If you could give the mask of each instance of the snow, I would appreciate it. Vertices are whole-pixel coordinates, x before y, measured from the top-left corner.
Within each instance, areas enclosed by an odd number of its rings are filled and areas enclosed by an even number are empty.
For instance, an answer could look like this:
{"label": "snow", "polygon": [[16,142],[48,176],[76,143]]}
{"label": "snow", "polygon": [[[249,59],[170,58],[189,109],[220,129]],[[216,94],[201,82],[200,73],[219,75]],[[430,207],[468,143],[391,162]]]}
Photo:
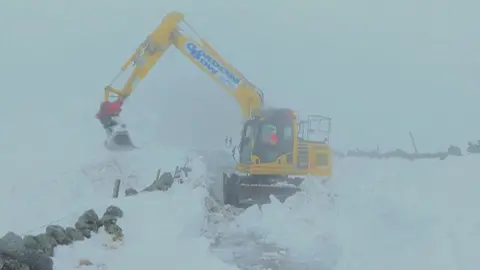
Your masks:
{"label": "snow", "polygon": [[480,263],[475,247],[480,239],[480,217],[474,213],[479,201],[478,194],[479,187],[477,166],[480,156],[467,156],[460,158],[453,157],[443,161],[437,160],[410,161],[390,160],[345,159],[336,161],[335,177],[324,188],[312,179],[307,180],[305,193],[300,193],[290,198],[283,204],[276,202],[262,207],[261,211],[253,206],[236,218],[235,225],[223,229],[232,234],[241,232],[261,234],[267,241],[289,250],[294,260],[305,262],[316,262],[325,269],[446,269],[476,269]]}
{"label": "snow", "polygon": [[[236,239],[240,236],[245,241],[243,250],[249,249],[247,236],[256,238],[277,248],[263,251],[261,255],[278,258],[287,254],[289,263],[295,266],[306,265],[306,269],[366,269],[475,269],[480,262],[474,248],[480,239],[480,217],[472,215],[478,202],[477,166],[480,156],[450,157],[443,161],[437,160],[406,161],[400,160],[373,160],[352,158],[336,160],[335,175],[324,187],[313,178],[304,182],[305,192],[294,195],[283,204],[275,200],[271,204],[247,209],[232,221],[223,220],[215,229],[226,238]],[[200,265],[209,269],[236,269],[230,261],[234,251],[225,250],[223,254],[214,253],[209,249],[213,241],[205,232],[215,227],[207,223],[205,201],[209,194],[206,188],[208,181],[201,157],[193,157],[193,173],[185,184],[176,184],[166,192],[153,192],[134,197],[114,199],[99,196],[93,201],[85,201],[73,208],[65,208],[64,218],[55,222],[64,225],[72,224],[81,212],[92,207],[100,214],[111,204],[119,206],[126,214],[118,223],[124,229],[125,239],[122,245],[114,245],[105,233],[101,233],[88,240],[55,249],[55,269],[73,269],[81,259],[89,259],[97,267],[105,269],[130,269],[140,264],[148,268],[157,267],[160,262],[164,266],[177,269],[189,269]]]}
{"label": "snow", "polygon": [[[88,259],[94,264],[93,269],[100,265],[110,269],[134,269],[140,267],[147,269],[155,269],[159,267],[174,269],[191,269],[201,267],[206,269],[233,270],[238,268],[226,264],[216,257],[211,255],[209,249],[210,241],[201,235],[205,222],[205,215],[204,200],[208,194],[205,188],[195,188],[188,184],[181,185],[177,184],[165,193],[155,193],[143,194],[137,197],[129,197],[111,202],[123,209],[125,216],[117,222],[123,230],[125,236],[123,245],[112,244],[108,237],[104,234],[96,235],[90,240],[76,243],[71,246],[57,248],[54,260],[55,269],[73,269],[81,259]],[[103,245],[112,246],[115,248],[108,248]],[[103,210],[109,205],[104,204]],[[96,208],[101,209],[98,205]]]}
{"label": "snow", "polygon": [[268,250],[255,252],[270,256],[274,253],[288,254],[289,269],[352,269],[463,269],[475,269],[480,263],[476,246],[480,239],[480,222],[478,213],[478,157],[448,158],[444,161],[432,160],[415,161],[346,159],[335,161],[335,177],[323,188],[315,179],[307,179],[307,194],[297,194],[282,205],[276,201],[259,209],[252,207],[232,221],[224,221],[217,227],[205,223],[203,200],[207,194],[204,185],[208,179],[199,159],[191,183],[176,186],[167,192],[111,200],[114,179],[122,179],[122,187],[142,188],[151,183],[157,170],[170,171],[192,154],[191,149],[217,149],[226,135],[238,134],[240,118],[238,105],[206,76],[174,51],[168,52],[127,103],[122,116],[140,150],[127,153],[108,153],[103,147],[104,132],[94,117],[103,94],[104,87],[130,54],[167,12],[177,10],[184,12],[188,21],[223,55],[264,91],[268,105],[285,106],[305,112],[321,113],[333,117],[332,141],[338,149],[411,147],[407,132],[412,130],[422,151],[445,150],[450,143],[465,145],[467,140],[476,140],[478,115],[474,110],[478,101],[478,51],[478,2],[465,4],[468,0],[444,1],[438,4],[409,0],[382,6],[374,0],[364,2],[312,1],[245,1],[228,2],[220,0],[199,3],[188,0],[164,1],[25,1],[6,1],[0,10],[0,76],[2,80],[0,104],[0,169],[0,235],[12,229],[22,235],[41,232],[50,222],[68,226],[84,211],[92,207],[101,212],[109,203],[122,207],[126,215],[119,223],[125,230],[126,243],[115,250],[105,249],[106,235],[98,235],[91,240],[56,249],[56,269],[71,269],[83,257],[113,269],[166,266],[177,269],[230,269],[221,255],[209,252],[210,235],[202,235],[203,230],[213,230],[239,242],[242,249],[251,247],[245,235],[269,243]]}
{"label": "snow", "polygon": [[[116,199],[110,198],[114,182],[108,181],[109,187],[103,186],[111,193],[100,194],[88,198],[71,194],[77,200],[82,202],[65,207],[54,212],[58,216],[42,225],[37,217],[24,216],[25,226],[30,226],[29,234],[34,234],[42,232],[46,226],[52,223],[64,226],[72,226],[78,217],[86,210],[92,208],[101,216],[109,205],[119,206],[124,212],[124,217],[117,222],[125,234],[123,245],[113,241],[102,229],[99,234],[94,234],[91,239],[75,243],[69,246],[60,246],[55,249],[54,264],[54,269],[75,269],[81,260],[88,260],[92,262],[92,269],[131,269],[140,266],[153,269],[159,266],[180,269],[191,269],[200,265],[208,269],[219,269],[232,270],[237,268],[224,263],[218,258],[210,254],[209,247],[211,241],[203,236],[207,213],[205,206],[205,199],[209,195],[205,185],[206,180],[203,165],[198,158],[190,156],[193,171],[186,183],[182,184],[175,183],[167,192],[159,192],[143,193],[134,197],[125,197]],[[11,223],[19,221],[15,215],[7,218]],[[143,187],[138,185],[132,185],[137,188]],[[41,224],[37,228],[33,224]],[[56,201],[62,200],[56,197]]]}

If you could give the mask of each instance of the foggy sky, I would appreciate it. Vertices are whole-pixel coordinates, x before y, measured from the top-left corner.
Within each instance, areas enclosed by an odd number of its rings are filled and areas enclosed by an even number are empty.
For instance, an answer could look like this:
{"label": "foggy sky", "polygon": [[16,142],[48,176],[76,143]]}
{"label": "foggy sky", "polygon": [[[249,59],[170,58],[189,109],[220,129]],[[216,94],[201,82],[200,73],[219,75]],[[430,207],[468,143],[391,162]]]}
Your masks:
{"label": "foggy sky", "polygon": [[[16,0],[3,2],[0,11],[1,52],[0,75],[2,81],[0,111],[4,126],[2,146],[20,137],[27,141],[30,127],[45,129],[45,141],[53,142],[52,136],[64,140],[67,134],[75,132],[81,138],[99,136],[99,146],[103,140],[101,127],[93,117],[102,98],[103,88],[149,32],[155,28],[166,13],[175,10],[185,13],[186,19],[200,33],[227,59],[263,90],[268,105],[293,108],[302,113],[324,114],[333,118],[332,141],[336,147],[344,150],[355,147],[372,148],[379,144],[382,149],[410,148],[408,131],[412,131],[421,151],[444,150],[451,142],[465,146],[467,141],[480,139],[478,120],[478,71],[480,67],[480,33],[478,11],[480,3],[472,0],[400,1],[367,0],[363,1],[304,1],[268,0],[220,1],[167,0],[105,1]],[[125,117],[130,125],[138,127],[156,125],[157,139],[190,147],[217,146],[226,134],[239,133],[241,117],[238,105],[204,74],[177,52],[172,49],[140,85],[125,108]],[[49,134],[48,130],[71,121],[79,122],[78,129],[63,131],[61,136]],[[25,123],[25,127],[18,128],[17,123]]]}

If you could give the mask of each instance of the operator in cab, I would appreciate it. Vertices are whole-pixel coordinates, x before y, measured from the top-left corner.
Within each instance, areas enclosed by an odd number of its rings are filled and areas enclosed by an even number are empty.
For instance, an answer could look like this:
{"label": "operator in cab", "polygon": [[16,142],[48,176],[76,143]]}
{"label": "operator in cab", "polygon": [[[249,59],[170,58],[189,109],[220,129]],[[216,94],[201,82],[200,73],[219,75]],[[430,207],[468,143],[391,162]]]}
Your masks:
{"label": "operator in cab", "polygon": [[97,114],[96,113],[96,118],[100,121],[104,128],[105,129],[111,132],[113,127],[118,124],[115,120],[114,117],[116,117],[120,114],[124,99],[120,96],[118,99],[112,102],[108,101],[104,101],[101,103],[100,108]]}

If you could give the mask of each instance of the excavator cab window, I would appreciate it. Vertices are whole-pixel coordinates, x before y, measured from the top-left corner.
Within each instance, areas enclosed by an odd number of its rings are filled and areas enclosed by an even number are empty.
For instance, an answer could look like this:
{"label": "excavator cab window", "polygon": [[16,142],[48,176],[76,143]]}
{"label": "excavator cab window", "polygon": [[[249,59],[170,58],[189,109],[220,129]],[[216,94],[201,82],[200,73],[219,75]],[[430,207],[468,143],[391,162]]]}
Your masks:
{"label": "excavator cab window", "polygon": [[259,157],[261,162],[274,162],[278,157],[293,152],[293,123],[291,118],[284,118],[272,117],[269,119],[264,119],[259,125],[259,133],[253,150],[253,154]]}
{"label": "excavator cab window", "polygon": [[276,126],[275,126],[271,124],[263,124],[261,130],[261,137],[262,143],[266,144],[275,145],[278,143],[277,129]]}

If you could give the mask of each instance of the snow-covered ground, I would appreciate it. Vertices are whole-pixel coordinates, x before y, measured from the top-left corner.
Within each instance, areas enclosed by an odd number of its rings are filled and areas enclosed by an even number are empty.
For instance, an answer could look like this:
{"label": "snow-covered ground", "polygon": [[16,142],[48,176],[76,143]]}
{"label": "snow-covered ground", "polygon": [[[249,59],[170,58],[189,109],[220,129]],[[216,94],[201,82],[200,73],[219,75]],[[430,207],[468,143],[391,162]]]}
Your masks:
{"label": "snow-covered ground", "polygon": [[[112,183],[104,184],[105,194],[93,194],[89,197],[77,196],[79,203],[60,207],[55,212],[57,220],[50,220],[61,225],[70,225],[86,208],[93,208],[100,214],[111,204],[121,207],[126,215],[117,223],[123,228],[125,236],[124,243],[111,248],[112,242],[106,234],[101,233],[88,240],[56,249],[55,269],[69,269],[75,267],[81,259],[87,259],[103,269],[130,269],[138,265],[152,268],[160,265],[177,269],[189,269],[200,266],[216,269],[255,269],[361,269],[476,269],[480,263],[475,247],[480,239],[480,217],[474,213],[478,201],[477,166],[480,156],[451,157],[446,160],[423,160],[414,162],[398,160],[372,160],[351,158],[336,160],[335,177],[324,187],[311,178],[305,182],[305,193],[298,193],[283,204],[275,201],[261,208],[251,207],[232,219],[228,211],[212,213],[205,208],[205,199],[210,195],[206,184],[211,183],[201,157],[193,157],[193,171],[186,184],[176,184],[166,192],[157,192],[116,199],[110,198]],[[23,223],[38,224],[38,220],[26,214]],[[4,216],[12,225],[18,215]],[[44,228],[36,227],[30,233],[40,232]],[[127,180],[134,187],[142,186]],[[91,188],[96,185],[85,185]]]}
{"label": "snow-covered ground", "polygon": [[[189,269],[196,268],[233,270],[237,268],[223,262],[218,258],[211,255],[209,250],[210,240],[202,236],[206,227],[206,215],[205,200],[208,195],[207,189],[200,184],[204,183],[202,166],[193,166],[194,172],[190,176],[192,181],[185,185],[176,184],[167,192],[154,192],[116,199],[101,199],[91,203],[92,207],[101,215],[110,204],[120,207],[124,212],[124,217],[117,222],[123,230],[125,236],[122,245],[112,241],[110,237],[102,231],[98,235],[94,235],[90,240],[75,243],[71,246],[57,247],[54,259],[55,269],[73,269],[82,260],[87,259],[93,263],[92,269],[134,269],[140,267],[148,269],[154,269],[161,267],[172,269]],[[62,225],[72,224],[77,216],[71,215],[68,219],[62,221]]]}
{"label": "snow-covered ground", "polygon": [[[345,159],[336,161],[334,178],[324,188],[310,178],[306,194],[298,194],[282,205],[275,202],[260,209],[250,208],[232,221],[225,219],[219,224],[204,223],[206,189],[188,184],[175,186],[167,192],[114,200],[110,199],[114,180],[120,177],[123,187],[141,188],[151,183],[158,168],[168,171],[183,163],[188,150],[219,148],[225,135],[238,134],[240,117],[237,105],[203,74],[173,50],[169,52],[126,104],[123,115],[140,150],[122,154],[106,152],[103,146],[104,132],[94,117],[103,94],[103,89],[130,54],[168,11],[177,10],[184,12],[189,22],[229,60],[262,88],[270,105],[287,106],[305,112],[324,113],[334,118],[333,142],[342,149],[391,145],[403,147],[410,142],[405,130],[412,130],[421,148],[434,151],[453,143],[464,144],[478,133],[477,113],[472,113],[478,102],[478,53],[477,2],[444,1],[439,5],[411,0],[398,2],[394,6],[380,5],[374,0],[359,3],[331,1],[244,1],[228,2],[221,0],[202,2],[185,0],[167,1],[5,1],[0,10],[0,94],[0,170],[0,235],[10,230],[23,234],[40,232],[51,222],[69,226],[84,210],[92,207],[100,211],[113,202],[126,212],[119,224],[125,229],[125,244],[116,250],[104,250],[102,236],[72,246],[57,249],[56,269],[72,269],[79,258],[87,257],[95,263],[114,269],[163,266],[172,269],[232,269],[227,264],[235,263],[243,266],[264,265],[279,269],[445,269],[477,269],[480,263],[476,246],[480,239],[478,211],[478,157],[450,158],[444,161],[417,161]],[[199,164],[191,178],[198,182],[218,173],[205,171]]]}
{"label": "snow-covered ground", "polygon": [[289,198],[283,205],[277,202],[263,206],[261,211],[255,207],[250,208],[236,219],[233,226],[221,227],[220,234],[237,238],[240,234],[246,239],[253,234],[264,243],[273,243],[283,254],[270,254],[284,269],[463,269],[477,269],[480,262],[475,246],[480,240],[480,219],[475,210],[479,202],[478,196],[479,186],[477,165],[480,159],[478,155],[459,158],[449,158],[443,161],[437,160],[411,161],[395,160],[373,160],[349,158],[336,161],[335,176],[324,188],[312,179],[305,183],[306,192]]}

